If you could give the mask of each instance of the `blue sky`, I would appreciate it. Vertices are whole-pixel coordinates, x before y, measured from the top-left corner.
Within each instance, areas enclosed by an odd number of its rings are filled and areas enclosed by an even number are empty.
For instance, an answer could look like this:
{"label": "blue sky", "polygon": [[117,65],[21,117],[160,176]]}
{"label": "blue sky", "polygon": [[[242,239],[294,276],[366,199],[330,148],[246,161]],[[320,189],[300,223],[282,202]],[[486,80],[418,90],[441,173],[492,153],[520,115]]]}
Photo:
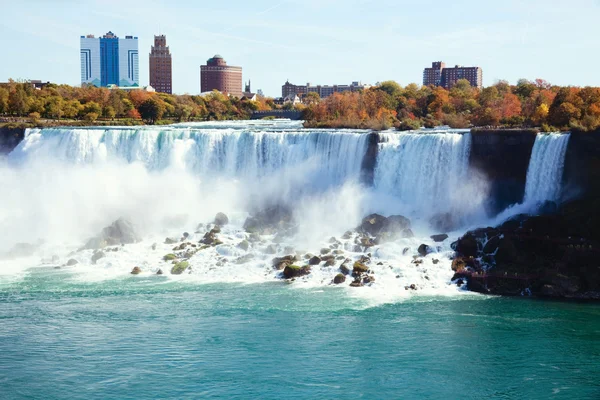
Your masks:
{"label": "blue sky", "polygon": [[600,86],[598,41],[600,36],[600,0],[513,0],[493,1],[471,0],[440,1],[426,0],[273,0],[267,1],[139,0],[0,0],[0,82],[9,79],[36,79],[74,85],[80,84],[79,37],[89,33],[101,35],[110,30],[119,36],[134,35],[139,37],[141,85],[148,84],[148,55],[154,34],[165,33],[173,55],[173,88],[176,93],[199,93],[199,66],[217,52],[231,65],[243,66],[244,80],[251,79],[253,91],[260,88],[269,96],[280,96],[281,86],[288,78],[292,83],[345,84],[358,80],[366,83],[394,80],[404,85],[412,82],[421,83],[422,69],[433,61],[442,60],[449,64],[475,65],[483,67],[484,85],[490,85],[500,79],[516,82],[520,78],[542,78],[559,85]]}

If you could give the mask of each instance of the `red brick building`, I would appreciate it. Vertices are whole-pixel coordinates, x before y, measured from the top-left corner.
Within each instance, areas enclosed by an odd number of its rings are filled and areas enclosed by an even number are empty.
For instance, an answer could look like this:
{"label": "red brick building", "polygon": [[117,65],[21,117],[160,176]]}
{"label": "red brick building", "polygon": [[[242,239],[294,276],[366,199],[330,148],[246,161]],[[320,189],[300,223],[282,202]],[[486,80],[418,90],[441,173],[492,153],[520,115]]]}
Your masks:
{"label": "red brick building", "polygon": [[166,44],[166,35],[154,36],[154,46],[151,47],[151,52],[149,56],[150,80],[150,85],[158,92],[172,94],[172,63],[171,54],[169,48]]}
{"label": "red brick building", "polygon": [[479,67],[465,67],[457,65],[453,68],[447,68],[445,63],[439,61],[437,62],[433,62],[431,68],[425,68],[423,74],[423,85],[426,86],[432,85],[437,86],[441,86],[447,89],[451,89],[459,79],[467,79],[472,87],[482,88],[482,69]]}
{"label": "red brick building", "polygon": [[220,55],[216,55],[208,60],[206,64],[201,66],[201,93],[217,90],[225,94],[227,94],[241,98],[242,96],[242,68],[235,66],[228,66],[225,60]]}

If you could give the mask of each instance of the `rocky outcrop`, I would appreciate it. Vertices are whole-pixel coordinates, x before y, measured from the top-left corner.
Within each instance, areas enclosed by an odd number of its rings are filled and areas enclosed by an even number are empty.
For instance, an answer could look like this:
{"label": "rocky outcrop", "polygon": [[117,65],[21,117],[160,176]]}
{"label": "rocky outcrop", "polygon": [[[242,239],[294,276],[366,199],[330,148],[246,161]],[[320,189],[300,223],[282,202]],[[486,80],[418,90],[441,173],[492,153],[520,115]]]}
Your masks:
{"label": "rocky outcrop", "polygon": [[276,205],[258,211],[252,214],[252,216],[247,218],[243,226],[246,231],[250,233],[255,233],[263,235],[279,233],[281,234],[290,233],[294,229],[293,213],[291,209],[285,206],[280,205]]}
{"label": "rocky outcrop", "polygon": [[0,155],[9,153],[24,139],[25,129],[23,128],[14,128],[0,127]]}
{"label": "rocky outcrop", "polygon": [[137,233],[132,223],[128,220],[124,218],[120,218],[109,226],[104,228],[97,236],[89,240],[84,247],[84,249],[98,249],[110,246],[136,243],[142,240],[141,238]]}
{"label": "rocky outcrop", "polygon": [[221,227],[226,225],[229,223],[229,219],[225,213],[220,212],[218,213],[217,213],[214,220],[214,224]]}
{"label": "rocky outcrop", "polygon": [[518,295],[529,294],[541,297],[550,297],[587,299],[600,298],[600,265],[598,261],[600,254],[600,215],[597,211],[600,205],[600,201],[595,199],[585,199],[568,203],[562,207],[557,214],[537,216],[519,216],[497,227],[484,228],[469,232],[452,245],[458,255],[453,261],[453,268],[457,273],[454,278],[466,281],[469,290],[492,294],[509,295]]}
{"label": "rocky outcrop", "polygon": [[302,267],[294,265],[289,265],[284,268],[283,273],[283,277],[286,279],[290,279],[303,276],[310,274],[311,270],[311,266],[304,266]]}

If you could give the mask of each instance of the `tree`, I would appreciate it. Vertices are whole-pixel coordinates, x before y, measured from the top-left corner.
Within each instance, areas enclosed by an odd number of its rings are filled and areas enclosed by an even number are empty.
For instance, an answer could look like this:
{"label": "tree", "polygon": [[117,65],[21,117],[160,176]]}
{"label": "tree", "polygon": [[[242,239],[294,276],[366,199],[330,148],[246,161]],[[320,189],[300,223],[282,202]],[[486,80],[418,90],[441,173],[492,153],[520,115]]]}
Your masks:
{"label": "tree", "polygon": [[0,114],[8,113],[9,109],[8,104],[9,96],[9,92],[7,89],[0,87]]}
{"label": "tree", "polygon": [[9,92],[8,105],[9,112],[19,115],[24,115],[28,112],[27,101],[27,94],[23,88],[22,84],[18,84],[13,91]]}
{"label": "tree", "polygon": [[315,92],[311,92],[307,94],[306,94],[304,98],[305,103],[308,105],[318,104],[319,103],[321,99],[319,93]]}
{"label": "tree", "polygon": [[114,120],[116,113],[113,107],[111,106],[105,106],[103,110],[103,115],[105,118],[109,118],[112,120]]}
{"label": "tree", "polygon": [[138,110],[142,118],[152,124],[161,119],[165,111],[165,107],[163,103],[159,100],[155,98],[149,98],[142,103],[138,108]]}

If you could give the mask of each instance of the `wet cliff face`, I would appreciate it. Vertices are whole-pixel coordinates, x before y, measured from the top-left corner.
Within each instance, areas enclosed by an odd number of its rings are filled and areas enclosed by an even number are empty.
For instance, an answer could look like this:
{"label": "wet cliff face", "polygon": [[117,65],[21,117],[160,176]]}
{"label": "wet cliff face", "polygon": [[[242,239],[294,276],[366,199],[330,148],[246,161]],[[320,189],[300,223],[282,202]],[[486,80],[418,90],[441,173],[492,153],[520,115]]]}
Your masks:
{"label": "wet cliff face", "polygon": [[537,133],[537,130],[473,130],[470,157],[470,164],[471,168],[482,174],[490,184],[490,193],[487,210],[490,215],[496,214],[510,205],[521,202],[524,196],[528,166]]}
{"label": "wet cliff face", "polygon": [[24,136],[25,129],[19,128],[0,128],[0,154],[7,154],[10,152],[23,140]]}
{"label": "wet cliff face", "polygon": [[573,131],[568,146],[565,161],[564,181],[565,195],[567,199],[578,197],[595,198],[600,198],[600,129],[593,132],[585,132]]}

